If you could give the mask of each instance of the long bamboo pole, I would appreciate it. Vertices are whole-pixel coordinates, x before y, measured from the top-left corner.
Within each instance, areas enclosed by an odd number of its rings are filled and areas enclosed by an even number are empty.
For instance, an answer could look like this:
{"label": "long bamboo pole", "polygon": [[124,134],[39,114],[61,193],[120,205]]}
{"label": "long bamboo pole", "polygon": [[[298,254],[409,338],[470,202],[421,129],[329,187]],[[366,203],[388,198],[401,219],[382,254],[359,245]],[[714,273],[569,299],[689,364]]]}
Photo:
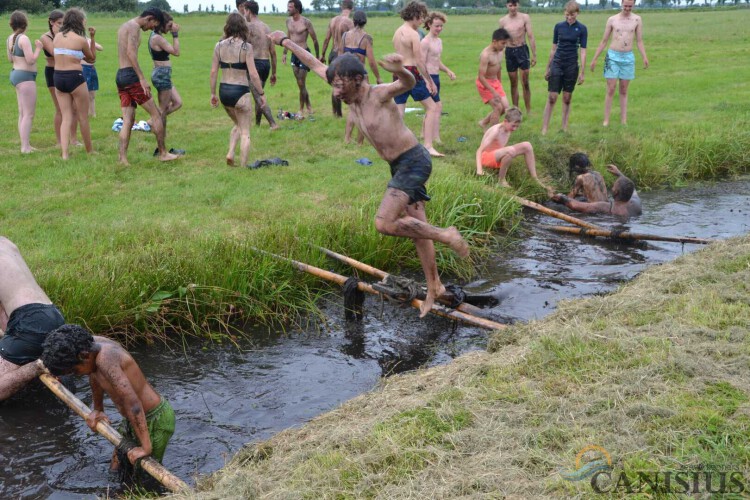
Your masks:
{"label": "long bamboo pole", "polygon": [[599,226],[586,222],[582,220],[548,208],[542,205],[520,197],[512,195],[512,198],[524,206],[531,208],[545,214],[571,223],[584,228],[593,229],[604,229]]}
{"label": "long bamboo pole", "polygon": [[575,228],[564,226],[556,226],[542,225],[543,228],[562,233],[576,234],[586,236],[593,236],[615,238],[627,240],[645,240],[700,244],[710,244],[715,240],[689,237],[673,237],[625,232],[620,232],[597,229],[587,229]]}
{"label": "long bamboo pole", "polygon": [[[459,311],[446,308],[438,304],[433,304],[431,312],[436,315],[464,322],[471,325],[493,330],[506,328],[506,325]],[[288,262],[296,268],[302,271],[338,284],[343,286],[348,278],[345,276],[285,257],[269,252],[255,248],[254,250],[260,253]],[[373,288],[370,284],[360,281],[357,288],[361,291],[376,295],[388,295]],[[414,308],[419,309],[424,301],[414,298],[410,303]]]}
{"label": "long bamboo pole", "polygon": [[[379,279],[383,280],[391,276],[391,275],[377,268],[347,256],[328,249],[323,247],[317,246],[317,248],[330,257],[373,276]],[[471,304],[465,302],[458,305],[456,309],[465,313],[480,317],[485,317],[486,315],[482,309]],[[424,300],[426,294],[420,289],[417,298]],[[438,298],[438,302],[445,304],[450,303],[445,299]]]}
{"label": "long bamboo pole", "polygon": [[[164,466],[150,456],[146,456],[140,462],[140,466],[167,488],[171,491],[177,493],[191,491],[191,488],[184,482],[165,468]],[[39,378],[47,387],[81,417],[85,419],[91,412],[89,408],[65,387],[55,378],[47,373],[43,373]],[[106,422],[99,421],[96,428],[97,432],[103,436],[115,446],[120,444],[122,437],[119,432]]]}

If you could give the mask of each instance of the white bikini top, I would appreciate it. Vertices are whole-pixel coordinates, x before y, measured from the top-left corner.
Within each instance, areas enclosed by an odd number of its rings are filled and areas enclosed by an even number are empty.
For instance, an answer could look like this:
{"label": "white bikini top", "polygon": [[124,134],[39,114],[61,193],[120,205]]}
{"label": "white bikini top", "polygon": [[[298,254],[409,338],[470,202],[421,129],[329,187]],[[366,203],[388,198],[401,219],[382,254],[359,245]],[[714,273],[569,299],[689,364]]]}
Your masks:
{"label": "white bikini top", "polygon": [[84,59],[84,53],[80,50],[69,49],[65,48],[54,48],[54,55],[68,55],[76,58],[80,60]]}

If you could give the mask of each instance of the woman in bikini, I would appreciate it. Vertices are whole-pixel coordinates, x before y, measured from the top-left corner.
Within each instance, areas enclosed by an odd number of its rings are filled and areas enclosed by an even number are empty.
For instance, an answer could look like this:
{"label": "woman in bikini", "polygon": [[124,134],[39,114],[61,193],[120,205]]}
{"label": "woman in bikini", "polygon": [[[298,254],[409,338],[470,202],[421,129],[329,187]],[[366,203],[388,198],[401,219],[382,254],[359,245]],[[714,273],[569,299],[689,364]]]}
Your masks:
{"label": "woman in bikini", "polygon": [[[238,13],[233,13],[228,16],[224,29],[224,38],[215,45],[210,76],[211,106],[216,108],[220,101],[235,125],[230,132],[229,150],[226,157],[227,164],[233,167],[236,144],[240,142],[241,165],[246,167],[250,144],[250,131],[253,97],[249,88],[250,81],[256,89],[261,89],[259,103],[261,108],[267,104],[260,78],[255,67],[252,46],[248,41],[249,35],[246,20]],[[217,99],[216,86],[219,68],[223,71]]]}
{"label": "woman in bikini", "polygon": [[[150,36],[148,44],[149,52],[153,61],[154,66],[151,76],[151,80],[158,93],[158,101],[161,114],[166,130],[166,124],[167,116],[181,108],[183,103],[180,95],[172,82],[172,71],[170,55],[177,57],[181,54],[178,36],[179,32],[179,26],[173,20],[172,16],[164,12],[165,23],[157,27]],[[171,32],[173,41],[171,45],[164,36],[166,32]]]}
{"label": "woman in bikini", "polygon": [[30,146],[30,135],[35,111],[37,94],[36,85],[37,68],[35,63],[41,52],[42,46],[40,40],[35,41],[36,50],[33,50],[30,40],[25,33],[28,26],[28,18],[22,11],[14,11],[11,15],[9,24],[13,32],[6,41],[6,50],[8,61],[12,63],[12,69],[10,75],[10,82],[15,88],[17,96],[19,114],[18,125],[22,153],[30,153],[36,149]]}
{"label": "woman in bikini", "polygon": [[54,37],[58,33],[63,22],[64,12],[60,10],[54,10],[49,14],[48,21],[49,31],[43,34],[40,38],[44,54],[46,59],[45,74],[46,85],[51,96],[55,108],[54,125],[57,145],[60,146],[60,128],[62,121],[62,114],[57,99],[54,86],[54,67],[55,63],[53,43]]}
{"label": "woman in bikini", "polygon": [[76,114],[85,148],[88,153],[93,152],[89,122],[89,97],[81,62],[84,58],[88,63],[94,63],[96,58],[95,28],[89,27],[89,41],[85,35],[85,14],[77,8],[71,8],[64,14],[62,26],[53,41],[53,51],[55,60],[54,75],[54,83],[57,99],[62,115],[62,120],[60,132],[61,136],[62,159],[69,159],[69,149],[71,137],[71,128],[75,124]]}
{"label": "woman in bikini", "polygon": [[[342,35],[343,53],[351,53],[357,56],[364,65],[366,58],[378,85],[382,83],[373,51],[373,38],[363,30],[367,22],[367,17],[364,11],[356,11],[353,16],[354,29],[346,32]],[[351,135],[354,127],[354,123],[350,113],[347,119],[345,137],[345,143],[351,142]],[[364,135],[359,131],[357,143],[361,145],[364,140]],[[369,76],[367,80],[369,83]]]}

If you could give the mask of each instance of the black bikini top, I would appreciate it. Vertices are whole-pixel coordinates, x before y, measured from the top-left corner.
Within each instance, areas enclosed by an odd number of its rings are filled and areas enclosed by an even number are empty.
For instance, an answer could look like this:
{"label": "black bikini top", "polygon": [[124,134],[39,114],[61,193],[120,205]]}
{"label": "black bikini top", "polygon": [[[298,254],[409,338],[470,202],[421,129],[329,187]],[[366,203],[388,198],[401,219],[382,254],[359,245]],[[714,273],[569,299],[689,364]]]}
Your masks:
{"label": "black bikini top", "polygon": [[246,62],[241,62],[241,58],[242,50],[245,49],[247,44],[244,41],[240,48],[240,51],[238,55],[238,63],[231,62],[219,61],[219,64],[222,69],[227,69],[248,70]]}
{"label": "black bikini top", "polygon": [[156,32],[152,32],[149,38],[148,48],[150,54],[153,61],[169,61],[169,54],[167,51],[159,50],[153,50],[151,46],[151,40],[155,33]]}
{"label": "black bikini top", "polygon": [[[47,50],[43,48],[43,51],[44,53],[47,58],[50,58],[54,57],[52,53],[51,55]],[[45,33],[45,36],[49,37],[51,41],[52,39],[53,41],[53,36],[48,32],[49,33]]]}

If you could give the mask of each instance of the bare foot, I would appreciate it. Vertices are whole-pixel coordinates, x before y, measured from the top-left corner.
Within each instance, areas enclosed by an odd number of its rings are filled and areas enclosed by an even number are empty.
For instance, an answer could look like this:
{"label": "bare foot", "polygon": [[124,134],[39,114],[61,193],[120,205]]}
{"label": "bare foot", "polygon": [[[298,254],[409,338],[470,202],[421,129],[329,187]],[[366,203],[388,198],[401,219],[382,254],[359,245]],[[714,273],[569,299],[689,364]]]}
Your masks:
{"label": "bare foot", "polygon": [[486,122],[484,120],[480,120],[479,122],[478,120],[478,124],[482,129],[486,129]]}
{"label": "bare foot", "polygon": [[274,123],[274,124],[270,126],[270,130],[277,130],[281,127],[278,124]]}
{"label": "bare foot", "polygon": [[235,165],[234,160],[233,158],[227,157],[226,158],[226,164],[229,166],[233,166]]}
{"label": "bare foot", "polygon": [[476,175],[479,176],[484,176],[485,174],[483,170],[481,169],[479,169],[476,171]]}
{"label": "bare foot", "polygon": [[38,149],[30,146],[28,150],[22,150],[20,151],[24,154],[29,154],[38,151]]}
{"label": "bare foot", "polygon": [[604,121],[603,123],[603,127],[608,127],[609,123],[608,121]]}
{"label": "bare foot", "polygon": [[432,292],[428,289],[427,294],[420,307],[420,313],[419,317],[422,318],[424,317],[431,311],[436,299],[446,293],[445,287],[441,284],[440,288],[436,293]]}
{"label": "bare foot", "polygon": [[128,166],[130,165],[127,159],[127,158],[121,156],[118,158],[118,162],[124,166]]}
{"label": "bare foot", "polygon": [[469,247],[467,242],[463,238],[457,228],[453,226],[450,227],[445,230],[449,233],[448,237],[448,241],[446,243],[459,257],[463,258],[467,258],[469,255]]}
{"label": "bare foot", "polygon": [[511,188],[511,186],[507,181],[507,180],[503,178],[498,181],[500,187],[507,188]]}
{"label": "bare foot", "polygon": [[170,153],[163,153],[165,154],[159,156],[159,160],[163,162],[170,161],[180,158],[180,157],[181,156]]}
{"label": "bare foot", "polygon": [[72,146],[76,146],[78,147],[83,146],[83,143],[79,141],[75,140],[76,141],[71,141],[70,145]]}
{"label": "bare foot", "polygon": [[440,153],[432,147],[428,147],[430,148],[426,148],[429,153],[432,157],[444,157],[445,155],[441,153]]}

